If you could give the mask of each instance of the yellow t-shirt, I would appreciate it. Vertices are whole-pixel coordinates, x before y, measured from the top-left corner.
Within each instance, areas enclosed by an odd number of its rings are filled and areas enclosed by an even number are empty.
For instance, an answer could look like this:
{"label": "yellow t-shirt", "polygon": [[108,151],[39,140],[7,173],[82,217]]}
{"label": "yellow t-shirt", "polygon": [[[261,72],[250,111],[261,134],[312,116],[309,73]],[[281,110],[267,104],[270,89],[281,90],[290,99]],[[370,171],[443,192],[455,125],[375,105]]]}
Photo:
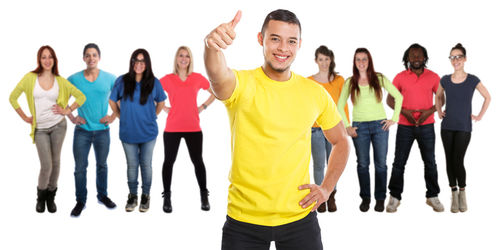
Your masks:
{"label": "yellow t-shirt", "polygon": [[300,185],[310,183],[309,168],[311,141],[311,127],[316,120],[324,130],[332,128],[341,121],[341,117],[337,110],[333,101],[324,88],[308,79],[293,73],[288,81],[281,82],[272,80],[266,76],[260,67],[254,70],[234,71],[236,79],[236,87],[230,98],[223,101],[228,111],[231,133],[232,165],[229,177],[228,214],[233,219],[248,223],[267,226],[277,226],[303,219],[310,211],[312,206],[304,209],[299,206],[299,202],[308,194],[310,190],[297,190]]}
{"label": "yellow t-shirt", "polygon": [[[322,83],[315,80],[313,76],[309,76],[308,79],[310,79],[322,86],[324,87],[333,99],[336,105],[338,102],[344,83],[344,79],[342,76],[338,75],[330,82],[328,83]],[[345,111],[348,121],[349,119],[349,114],[348,105],[345,105],[344,111]],[[314,127],[318,127],[320,126],[316,123],[312,126]]]}

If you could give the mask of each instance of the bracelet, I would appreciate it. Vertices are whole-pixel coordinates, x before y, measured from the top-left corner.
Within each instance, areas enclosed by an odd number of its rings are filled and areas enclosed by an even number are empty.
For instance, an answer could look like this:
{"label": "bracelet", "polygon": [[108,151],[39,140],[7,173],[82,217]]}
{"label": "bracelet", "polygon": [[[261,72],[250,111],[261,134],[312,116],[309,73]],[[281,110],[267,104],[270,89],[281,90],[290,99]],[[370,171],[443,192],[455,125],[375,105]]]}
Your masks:
{"label": "bracelet", "polygon": [[206,110],[208,106],[206,104],[202,104],[202,105],[204,108]]}

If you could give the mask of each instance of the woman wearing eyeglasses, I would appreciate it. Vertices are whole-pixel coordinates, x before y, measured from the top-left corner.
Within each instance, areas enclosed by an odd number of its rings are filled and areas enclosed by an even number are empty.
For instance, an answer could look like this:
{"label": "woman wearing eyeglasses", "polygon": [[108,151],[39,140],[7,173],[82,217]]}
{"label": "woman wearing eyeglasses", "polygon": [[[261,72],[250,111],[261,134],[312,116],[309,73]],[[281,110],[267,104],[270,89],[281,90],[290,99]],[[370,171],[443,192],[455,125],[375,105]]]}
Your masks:
{"label": "woman wearing eyeglasses", "polygon": [[[369,51],[365,48],[358,48],[355,52],[353,63],[353,76],[347,79],[342,89],[338,104],[338,110],[341,115],[348,134],[353,138],[353,142],[356,150],[357,162],[357,169],[360,188],[360,197],[363,198],[359,208],[363,213],[369,210],[371,200],[369,167],[370,163],[370,144],[373,145],[375,172],[375,189],[374,196],[376,200],[374,210],[378,212],[383,212],[387,186],[387,169],[386,160],[388,148],[388,144],[389,128],[399,120],[399,115],[401,110],[403,97],[393,84],[384,76],[381,73],[375,72],[372,58]],[[392,119],[388,120],[382,103],[383,93],[382,89],[386,89],[395,100],[395,104]],[[353,104],[353,121],[351,126],[344,111],[344,107],[349,96]]]}
{"label": "woman wearing eyeglasses", "polygon": [[[491,98],[487,89],[475,75],[469,74],[464,71],[464,65],[467,60],[465,48],[459,43],[451,49],[449,58],[454,69],[453,74],[443,76],[436,94],[435,101],[439,118],[443,119],[441,126],[441,135],[446,157],[447,173],[449,182],[452,192],[451,212],[455,213],[459,211],[463,212],[467,211],[467,205],[465,192],[466,180],[466,173],[464,165],[464,159],[467,148],[471,138],[472,124],[472,120],[476,121],[480,121],[484,115],[489,105]],[[476,88],[483,97],[484,101],[481,110],[477,116],[472,114],[472,98]],[[442,110],[443,103],[442,102],[443,94],[446,98],[445,111]]]}
{"label": "woman wearing eyeglasses", "polygon": [[154,147],[158,133],[158,128],[156,120],[163,107],[166,96],[159,81],[153,74],[149,53],[143,49],[137,49],[131,56],[129,67],[129,72],[119,77],[116,81],[110,96],[110,104],[115,116],[120,118],[120,127],[119,136],[124,149],[127,161],[127,172],[129,192],[126,208],[127,213],[133,211],[137,205],[138,201],[138,174],[140,165],[142,181],[142,192],[139,212],[145,212],[149,209],[150,199],[150,191],[152,179],[152,156]]}

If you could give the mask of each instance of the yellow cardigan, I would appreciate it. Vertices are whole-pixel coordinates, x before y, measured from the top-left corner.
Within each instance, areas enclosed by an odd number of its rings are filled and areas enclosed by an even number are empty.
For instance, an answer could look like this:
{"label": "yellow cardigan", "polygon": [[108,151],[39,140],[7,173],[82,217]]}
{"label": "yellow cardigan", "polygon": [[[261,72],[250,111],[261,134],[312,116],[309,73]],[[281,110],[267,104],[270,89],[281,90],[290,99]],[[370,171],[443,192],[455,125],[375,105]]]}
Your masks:
{"label": "yellow cardigan", "polygon": [[[36,116],[33,93],[34,88],[37,77],[37,73],[30,72],[25,75],[17,85],[10,95],[9,100],[11,104],[14,109],[18,109],[20,106],[17,100],[22,93],[24,92],[26,96],[30,112],[33,117],[30,136],[32,137],[33,143],[35,143],[34,138],[34,133],[36,126]],[[86,99],[85,95],[66,79],[60,76],[55,76],[59,86],[59,94],[56,103],[62,108],[66,108],[70,97],[74,96],[78,105],[82,106]]]}

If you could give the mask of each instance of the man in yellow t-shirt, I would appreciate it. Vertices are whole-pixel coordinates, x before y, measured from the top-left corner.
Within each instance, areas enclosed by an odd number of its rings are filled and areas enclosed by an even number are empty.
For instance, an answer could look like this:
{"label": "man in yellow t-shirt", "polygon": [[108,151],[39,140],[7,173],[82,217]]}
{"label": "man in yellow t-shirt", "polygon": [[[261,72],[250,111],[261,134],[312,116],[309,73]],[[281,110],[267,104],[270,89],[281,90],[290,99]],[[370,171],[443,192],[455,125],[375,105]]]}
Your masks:
{"label": "man in yellow t-shirt", "polygon": [[[223,230],[222,249],[268,249],[271,241],[275,241],[277,249],[322,249],[321,237],[315,210],[322,203],[328,199],[346,164],[349,151],[347,136],[334,102],[323,88],[310,80],[290,71],[290,67],[301,44],[301,29],[299,20],[292,12],[285,10],[278,10],[268,13],[258,37],[258,42],[263,48],[265,62],[263,66],[253,70],[236,71],[227,68],[222,50],[232,43],[235,37],[234,28],[242,16],[239,10],[232,22],[221,24],[205,38],[205,64],[214,95],[227,106],[231,130],[232,166],[229,177],[228,214]],[[320,125],[333,148],[325,177],[321,185],[310,184],[309,168],[311,141],[311,127],[315,121]]]}

